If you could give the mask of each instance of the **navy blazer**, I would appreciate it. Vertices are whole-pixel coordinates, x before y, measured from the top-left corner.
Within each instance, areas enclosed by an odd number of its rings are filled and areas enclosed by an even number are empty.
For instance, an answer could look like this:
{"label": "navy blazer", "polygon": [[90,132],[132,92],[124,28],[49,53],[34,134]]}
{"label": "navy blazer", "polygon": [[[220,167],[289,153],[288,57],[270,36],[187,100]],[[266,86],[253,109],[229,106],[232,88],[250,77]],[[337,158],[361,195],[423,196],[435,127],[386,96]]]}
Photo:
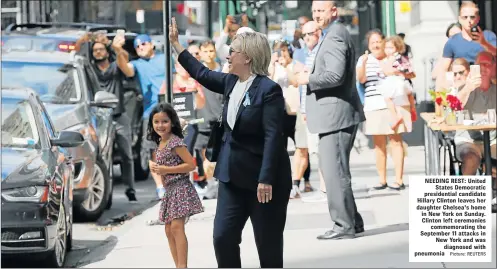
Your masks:
{"label": "navy blazer", "polygon": [[207,89],[225,96],[223,112],[223,120],[224,130],[223,141],[216,165],[214,176],[222,182],[230,182],[240,187],[255,190],[260,182],[274,186],[281,185],[287,188],[291,188],[291,169],[289,157],[284,141],[286,138],[283,133],[283,126],[285,111],[285,103],[281,87],[266,76],[257,76],[247,91],[250,99],[250,105],[245,106],[242,102],[238,110],[233,131],[227,123],[227,111],[230,94],[239,78],[235,75],[212,71],[203,65],[185,49],[178,57],[178,61],[192,77]]}

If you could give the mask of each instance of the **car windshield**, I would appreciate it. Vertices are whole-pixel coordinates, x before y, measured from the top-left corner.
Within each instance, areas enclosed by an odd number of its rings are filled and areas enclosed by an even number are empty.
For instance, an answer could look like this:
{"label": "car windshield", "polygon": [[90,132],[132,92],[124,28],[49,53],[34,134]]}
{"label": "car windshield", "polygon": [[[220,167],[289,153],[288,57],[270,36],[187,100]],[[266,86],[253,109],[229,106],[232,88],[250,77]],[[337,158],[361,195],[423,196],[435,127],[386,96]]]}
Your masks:
{"label": "car windshield", "polygon": [[2,120],[1,125],[1,146],[9,148],[39,148],[39,138],[33,111],[28,101],[24,100],[6,98],[2,98],[2,102],[1,106],[2,110],[1,116]]}
{"label": "car windshield", "polygon": [[34,63],[28,62],[2,61],[2,87],[26,87],[31,88],[37,92],[43,102],[61,104],[66,104],[78,102],[81,98],[81,93],[79,89],[75,84],[74,75],[74,68],[58,63]]}

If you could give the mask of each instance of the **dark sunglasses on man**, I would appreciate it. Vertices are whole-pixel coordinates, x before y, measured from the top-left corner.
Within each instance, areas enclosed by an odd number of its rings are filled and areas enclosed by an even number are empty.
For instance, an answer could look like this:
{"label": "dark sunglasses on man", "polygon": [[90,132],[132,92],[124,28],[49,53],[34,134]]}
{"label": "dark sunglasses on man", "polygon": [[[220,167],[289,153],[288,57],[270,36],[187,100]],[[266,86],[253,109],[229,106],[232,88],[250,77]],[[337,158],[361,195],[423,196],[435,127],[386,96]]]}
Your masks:
{"label": "dark sunglasses on man", "polygon": [[307,36],[313,36],[316,32],[317,31],[312,31],[314,32],[302,33],[302,38],[305,38]]}

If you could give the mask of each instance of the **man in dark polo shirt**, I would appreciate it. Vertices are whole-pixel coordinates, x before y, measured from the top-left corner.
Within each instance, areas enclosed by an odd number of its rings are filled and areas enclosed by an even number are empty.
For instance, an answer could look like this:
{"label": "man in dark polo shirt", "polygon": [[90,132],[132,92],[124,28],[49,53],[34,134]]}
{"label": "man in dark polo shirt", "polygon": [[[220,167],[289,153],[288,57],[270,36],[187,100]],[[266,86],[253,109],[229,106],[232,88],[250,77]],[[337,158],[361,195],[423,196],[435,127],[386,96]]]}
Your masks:
{"label": "man in dark polo shirt", "polygon": [[130,202],[137,202],[134,186],[134,168],[132,150],[132,140],[131,121],[125,112],[124,103],[124,97],[123,80],[125,76],[116,62],[110,60],[112,52],[108,41],[105,36],[96,39],[91,45],[92,55],[91,61],[98,78],[101,89],[114,94],[118,97],[119,101],[118,105],[113,112],[113,118],[116,124],[116,141],[122,161],[121,165],[122,173],[122,178],[124,182],[128,187],[125,193]]}

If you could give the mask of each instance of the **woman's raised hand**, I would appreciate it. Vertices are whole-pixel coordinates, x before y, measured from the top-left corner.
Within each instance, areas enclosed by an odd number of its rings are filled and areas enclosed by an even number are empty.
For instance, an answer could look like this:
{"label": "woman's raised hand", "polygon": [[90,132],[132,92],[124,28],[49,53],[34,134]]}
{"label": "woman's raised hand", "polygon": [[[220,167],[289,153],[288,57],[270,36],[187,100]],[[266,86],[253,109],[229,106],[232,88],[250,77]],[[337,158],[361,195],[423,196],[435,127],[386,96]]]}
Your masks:
{"label": "woman's raised hand", "polygon": [[169,40],[171,44],[173,44],[178,41],[178,35],[179,35],[177,26],[176,22],[175,17],[172,17],[171,22],[171,23],[169,26]]}
{"label": "woman's raised hand", "polygon": [[175,17],[172,17],[171,22],[171,23],[169,26],[169,41],[172,46],[177,54],[178,55],[182,53],[185,50],[179,42],[178,35],[179,37],[179,34],[177,26]]}

